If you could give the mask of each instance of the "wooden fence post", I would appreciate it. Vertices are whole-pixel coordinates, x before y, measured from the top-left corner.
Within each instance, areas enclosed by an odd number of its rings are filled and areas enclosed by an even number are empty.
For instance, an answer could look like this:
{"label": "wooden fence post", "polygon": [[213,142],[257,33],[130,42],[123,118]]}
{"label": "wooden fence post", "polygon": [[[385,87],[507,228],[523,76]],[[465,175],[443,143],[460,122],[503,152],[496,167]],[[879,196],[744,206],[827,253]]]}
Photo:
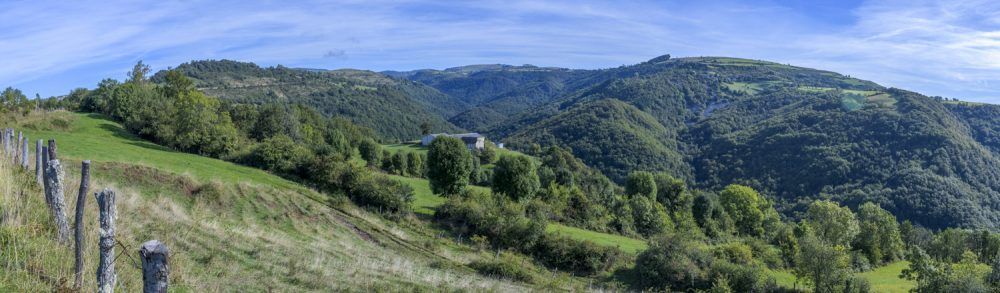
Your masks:
{"label": "wooden fence post", "polygon": [[95,195],[99,207],[100,237],[99,243],[100,253],[100,259],[97,272],[98,292],[103,293],[110,293],[114,292],[116,277],[114,262],[115,254],[114,255],[115,235],[115,220],[116,216],[115,197],[115,193],[110,189],[106,188]]}
{"label": "wooden fence post", "polygon": [[9,151],[9,129],[5,128],[3,131],[2,138],[4,154],[5,156]]}
{"label": "wooden fence post", "polygon": [[168,291],[169,265],[169,250],[164,244],[157,240],[151,240],[143,244],[139,252],[141,258],[143,274],[143,293],[165,293]]}
{"label": "wooden fence post", "polygon": [[57,241],[63,244],[68,244],[69,236],[69,230],[68,221],[66,217],[64,194],[64,172],[61,167],[59,160],[49,160],[45,174],[45,181],[47,197],[49,200],[51,213],[55,222],[57,230]]}
{"label": "wooden fence post", "polygon": [[28,148],[29,144],[29,140],[27,136],[25,136],[22,145],[21,162],[21,166],[25,171],[29,170],[29,152]]}
{"label": "wooden fence post", "polygon": [[12,157],[13,157],[15,162],[17,162],[20,160],[21,146],[23,142],[24,137],[22,132],[18,131],[18,137],[16,146],[13,148],[15,152],[14,153]]}
{"label": "wooden fence post", "polygon": [[86,198],[89,189],[90,169],[90,160],[86,160],[82,162],[80,187],[77,199],[75,219],[75,233],[74,237],[75,243],[75,280],[74,285],[77,290],[82,289],[83,255],[82,257],[83,245],[83,235],[84,217]]}
{"label": "wooden fence post", "polygon": [[49,141],[48,139],[48,146],[49,160],[58,160],[57,153],[56,141],[54,139],[50,139]]}
{"label": "wooden fence post", "polygon": [[51,205],[51,200],[49,197],[49,186],[46,179],[48,175],[47,175],[48,165],[49,160],[48,159],[48,152],[47,147],[43,146],[41,154],[42,158],[42,162],[41,166],[42,170],[42,183],[43,191],[45,198],[47,204]]}
{"label": "wooden fence post", "polygon": [[36,160],[35,164],[36,178],[38,184],[43,186],[43,172],[44,168],[43,157],[43,140],[39,139],[36,143]]}

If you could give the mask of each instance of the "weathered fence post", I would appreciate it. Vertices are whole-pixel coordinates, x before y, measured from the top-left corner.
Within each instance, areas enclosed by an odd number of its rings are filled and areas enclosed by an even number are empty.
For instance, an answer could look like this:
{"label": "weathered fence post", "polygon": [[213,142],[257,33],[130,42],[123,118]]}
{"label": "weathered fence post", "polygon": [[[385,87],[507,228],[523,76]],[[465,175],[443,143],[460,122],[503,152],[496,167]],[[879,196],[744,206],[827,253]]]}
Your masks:
{"label": "weathered fence post", "polygon": [[58,160],[57,153],[56,141],[54,139],[50,139],[49,141],[48,139],[48,146],[49,160]]}
{"label": "weathered fence post", "polygon": [[9,144],[10,146],[9,137],[9,132],[10,132],[9,128],[7,128],[3,130],[2,138],[4,154],[5,156],[9,151]]}
{"label": "weathered fence post", "polygon": [[36,143],[36,160],[35,164],[36,178],[38,184],[43,186],[43,172],[44,168],[43,157],[43,140],[39,139]]}
{"label": "weathered fence post", "polygon": [[99,243],[100,253],[100,259],[97,272],[98,292],[103,293],[110,293],[114,292],[116,277],[114,262],[115,228],[116,209],[115,204],[115,193],[110,189],[106,188],[95,195],[99,207],[100,237]]}
{"label": "weathered fence post", "polygon": [[51,213],[55,222],[57,230],[57,240],[63,244],[68,244],[69,236],[69,229],[65,209],[66,209],[64,197],[64,172],[61,167],[59,160],[49,160],[45,174],[46,196],[49,200]]}
{"label": "weathered fence post", "polygon": [[29,170],[29,152],[28,148],[29,144],[29,140],[27,136],[25,136],[24,141],[23,139],[21,158],[21,166],[25,171]]}
{"label": "weathered fence post", "polygon": [[41,154],[42,158],[42,162],[41,167],[43,171],[42,178],[42,182],[43,192],[45,196],[46,203],[51,206],[51,200],[49,196],[49,186],[46,179],[48,175],[45,173],[48,169],[48,148],[43,146]]}
{"label": "weathered fence post", "polygon": [[19,131],[18,133],[18,137],[16,146],[13,148],[15,152],[12,156],[13,157],[15,162],[19,161],[20,160],[21,146],[24,138],[23,134],[24,133]]}
{"label": "weathered fence post", "polygon": [[164,244],[157,240],[151,240],[143,244],[139,252],[141,258],[143,274],[143,292],[148,293],[164,293],[168,291],[169,265],[169,250]]}
{"label": "weathered fence post", "polygon": [[83,258],[82,254],[83,248],[83,235],[84,217],[86,198],[89,189],[90,169],[90,160],[86,160],[82,162],[80,187],[77,199],[76,207],[74,236],[75,240],[75,280],[74,287],[81,290],[82,284]]}

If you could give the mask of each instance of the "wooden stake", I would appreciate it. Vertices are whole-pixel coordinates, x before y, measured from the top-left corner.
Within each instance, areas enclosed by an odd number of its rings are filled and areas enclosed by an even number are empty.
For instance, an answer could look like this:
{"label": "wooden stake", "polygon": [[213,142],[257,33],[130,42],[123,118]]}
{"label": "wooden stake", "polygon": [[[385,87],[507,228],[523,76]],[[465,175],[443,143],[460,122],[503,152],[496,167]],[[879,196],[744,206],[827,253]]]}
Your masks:
{"label": "wooden stake", "polygon": [[14,152],[12,155],[13,161],[16,162],[20,161],[21,146],[24,138],[23,136],[23,132],[18,132],[18,134],[16,144],[13,148]]}
{"label": "wooden stake", "polygon": [[157,240],[151,240],[143,244],[139,252],[141,258],[143,274],[143,292],[148,293],[165,293],[168,291],[169,271],[169,250],[164,244]]}
{"label": "wooden stake", "polygon": [[47,196],[49,200],[51,213],[57,228],[57,241],[63,244],[68,244],[69,240],[69,227],[66,215],[66,207],[64,197],[64,172],[61,167],[59,160],[49,160],[45,174],[45,181]]}
{"label": "wooden stake", "polygon": [[38,140],[36,143],[36,160],[35,164],[36,178],[38,184],[43,186],[43,172],[44,168],[43,153],[44,155],[43,146],[43,140]]}
{"label": "wooden stake", "polygon": [[82,284],[83,258],[82,254],[83,248],[83,235],[85,206],[87,193],[89,188],[90,170],[90,160],[86,160],[82,162],[80,187],[77,199],[75,219],[75,271],[75,280],[74,287],[81,290]]}
{"label": "wooden stake", "polygon": [[106,188],[95,195],[99,208],[100,236],[99,244],[100,252],[100,259],[97,272],[98,292],[103,293],[113,293],[116,282],[116,277],[114,261],[115,229],[116,208],[115,205],[115,193],[110,189]]}
{"label": "wooden stake", "polygon": [[50,139],[49,141],[48,139],[48,144],[49,160],[58,160],[57,153],[56,141],[54,139]]}
{"label": "wooden stake", "polygon": [[25,136],[22,145],[21,150],[22,148],[21,157],[21,166],[25,171],[29,170],[29,152],[28,148],[29,144],[29,140],[27,136]]}

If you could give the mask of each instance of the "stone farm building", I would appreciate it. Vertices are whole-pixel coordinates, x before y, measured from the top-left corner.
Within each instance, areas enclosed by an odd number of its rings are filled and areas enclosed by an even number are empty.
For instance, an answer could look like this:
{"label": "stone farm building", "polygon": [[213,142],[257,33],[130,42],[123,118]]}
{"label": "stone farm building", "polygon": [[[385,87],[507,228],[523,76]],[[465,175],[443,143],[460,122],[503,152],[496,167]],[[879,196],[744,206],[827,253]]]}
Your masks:
{"label": "stone farm building", "polygon": [[421,140],[421,145],[426,146],[430,145],[432,141],[436,138],[440,136],[446,136],[458,138],[462,140],[466,144],[469,149],[473,149],[482,150],[485,146],[485,138],[482,134],[475,133],[455,134],[440,133],[436,134],[429,134],[424,136]]}

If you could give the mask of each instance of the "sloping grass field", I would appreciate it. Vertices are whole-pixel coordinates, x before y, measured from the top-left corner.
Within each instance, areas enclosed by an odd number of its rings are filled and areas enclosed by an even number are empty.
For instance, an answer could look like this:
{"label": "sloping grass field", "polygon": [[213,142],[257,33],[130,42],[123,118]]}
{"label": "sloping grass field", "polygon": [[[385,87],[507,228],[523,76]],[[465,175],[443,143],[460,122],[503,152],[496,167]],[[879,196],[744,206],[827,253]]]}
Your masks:
{"label": "sloping grass field", "polygon": [[[31,140],[56,138],[68,182],[66,189],[67,207],[76,207],[80,160],[89,159],[93,161],[91,193],[108,186],[117,192],[118,226],[118,290],[124,292],[141,291],[141,276],[136,264],[138,244],[153,239],[161,240],[171,248],[171,290],[175,292],[265,291],[526,291],[526,285],[482,276],[464,266],[468,261],[480,258],[482,254],[450,244],[448,240],[411,228],[409,224],[389,221],[347,205],[331,209],[323,195],[298,184],[258,170],[204,157],[175,152],[135,138],[124,132],[119,125],[97,116],[62,112],[54,112],[18,118],[1,126],[25,130]],[[5,161],[0,164],[0,243],[0,292],[37,292],[66,290],[72,286],[72,255],[69,247],[56,244],[50,217],[32,172],[21,172]],[[97,221],[96,206],[90,194],[86,212],[85,266],[83,292],[95,287]]]}

